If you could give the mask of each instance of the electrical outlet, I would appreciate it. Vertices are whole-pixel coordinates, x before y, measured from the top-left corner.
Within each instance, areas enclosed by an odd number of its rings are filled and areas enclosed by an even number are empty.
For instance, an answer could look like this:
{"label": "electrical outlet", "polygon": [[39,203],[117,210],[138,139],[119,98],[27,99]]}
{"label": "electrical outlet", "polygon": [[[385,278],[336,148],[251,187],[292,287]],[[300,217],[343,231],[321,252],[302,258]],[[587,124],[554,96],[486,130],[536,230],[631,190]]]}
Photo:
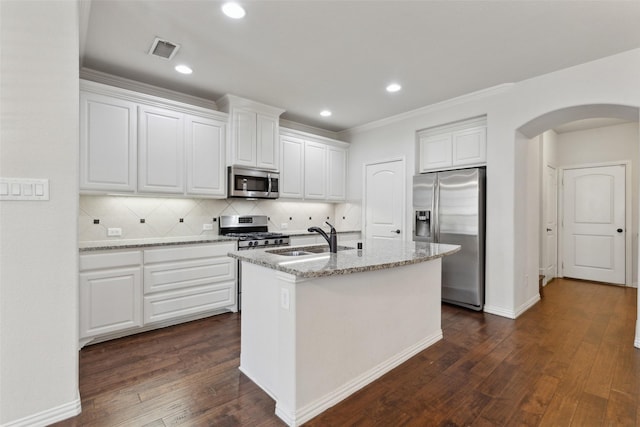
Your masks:
{"label": "electrical outlet", "polygon": [[202,230],[205,231],[213,230],[213,224],[212,224],[207,223],[203,224]]}
{"label": "electrical outlet", "polygon": [[107,231],[107,236],[112,237],[117,237],[122,235],[122,229],[120,228],[108,228]]}
{"label": "electrical outlet", "polygon": [[281,288],[281,307],[286,310],[289,310],[290,304],[290,297],[289,290],[285,288]]}
{"label": "electrical outlet", "polygon": [[288,229],[288,223],[281,223],[281,229]]}

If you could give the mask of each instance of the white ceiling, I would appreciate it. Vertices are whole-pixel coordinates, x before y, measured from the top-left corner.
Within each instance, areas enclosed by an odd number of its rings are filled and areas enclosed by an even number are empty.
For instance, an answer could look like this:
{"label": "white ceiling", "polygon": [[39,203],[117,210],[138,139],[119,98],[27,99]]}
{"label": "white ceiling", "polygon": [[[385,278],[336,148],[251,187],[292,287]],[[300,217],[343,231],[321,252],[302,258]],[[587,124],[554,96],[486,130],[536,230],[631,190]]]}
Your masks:
{"label": "white ceiling", "polygon": [[[81,23],[81,66],[212,100],[229,93],[286,109],[283,118],[333,131],[339,131],[500,84],[519,81],[628,50],[640,47],[640,1],[517,1],[402,1],[394,0],[362,1],[329,0],[319,1],[240,1],[248,13],[243,20],[231,20],[220,13],[221,0],[85,0],[84,10],[88,12]],[[147,54],[156,35],[182,46],[171,62]],[[191,76],[180,75],[172,69],[177,63],[186,63],[195,70]],[[387,94],[383,88],[391,81],[402,83],[403,91],[393,94]],[[333,110],[333,116],[324,119],[318,115],[323,108]]]}

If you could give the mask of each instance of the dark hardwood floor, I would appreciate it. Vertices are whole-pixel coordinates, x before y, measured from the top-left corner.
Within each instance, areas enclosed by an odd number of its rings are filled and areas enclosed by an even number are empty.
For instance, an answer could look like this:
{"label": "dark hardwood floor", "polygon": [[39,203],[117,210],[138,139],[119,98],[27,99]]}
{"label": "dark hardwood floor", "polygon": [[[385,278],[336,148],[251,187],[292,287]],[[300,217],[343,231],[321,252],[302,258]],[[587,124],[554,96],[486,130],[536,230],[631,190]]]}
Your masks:
{"label": "dark hardwood floor", "polygon": [[[306,424],[311,426],[635,426],[640,424],[640,350],[633,347],[636,312],[636,290],[572,280],[556,280],[545,287],[544,298],[515,321],[444,304],[442,318],[444,339]],[[86,347],[80,352],[80,386],[83,413],[55,426],[284,426],[274,414],[274,401],[238,371],[239,356],[240,315],[226,314],[219,316]]]}

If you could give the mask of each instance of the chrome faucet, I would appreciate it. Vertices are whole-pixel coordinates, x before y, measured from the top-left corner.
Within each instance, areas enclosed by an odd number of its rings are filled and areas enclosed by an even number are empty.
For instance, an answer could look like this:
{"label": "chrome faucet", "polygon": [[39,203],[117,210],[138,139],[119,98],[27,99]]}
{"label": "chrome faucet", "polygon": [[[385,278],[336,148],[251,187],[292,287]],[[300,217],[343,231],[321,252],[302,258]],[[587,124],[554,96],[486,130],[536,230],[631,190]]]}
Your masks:
{"label": "chrome faucet", "polygon": [[316,232],[320,234],[326,240],[329,245],[330,253],[337,253],[337,234],[335,229],[331,223],[327,222],[325,223],[331,227],[329,235],[323,230],[319,227],[312,227],[308,228],[308,232]]}

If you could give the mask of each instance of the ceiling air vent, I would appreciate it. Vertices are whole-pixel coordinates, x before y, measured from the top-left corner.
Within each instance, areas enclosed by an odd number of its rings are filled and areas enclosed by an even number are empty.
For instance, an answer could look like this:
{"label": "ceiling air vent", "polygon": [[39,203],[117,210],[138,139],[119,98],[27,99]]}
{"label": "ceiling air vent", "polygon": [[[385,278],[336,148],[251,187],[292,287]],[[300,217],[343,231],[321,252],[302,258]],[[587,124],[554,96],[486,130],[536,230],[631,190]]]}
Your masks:
{"label": "ceiling air vent", "polygon": [[160,57],[164,59],[171,59],[177,52],[180,46],[181,45],[165,40],[156,37],[149,51],[149,54]]}

